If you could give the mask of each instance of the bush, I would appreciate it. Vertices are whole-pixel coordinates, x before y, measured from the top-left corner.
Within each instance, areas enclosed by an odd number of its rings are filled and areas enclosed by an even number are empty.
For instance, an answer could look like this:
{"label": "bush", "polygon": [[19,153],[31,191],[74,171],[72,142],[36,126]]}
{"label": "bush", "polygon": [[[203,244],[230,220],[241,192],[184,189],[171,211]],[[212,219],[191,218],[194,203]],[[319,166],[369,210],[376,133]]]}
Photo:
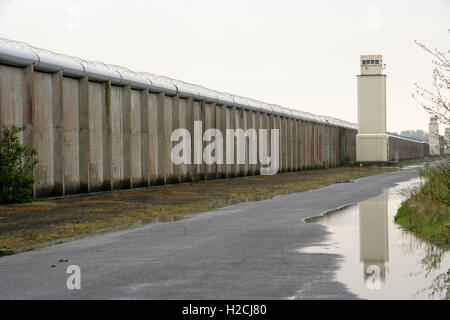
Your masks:
{"label": "bush", "polygon": [[340,165],[343,166],[351,166],[351,157],[348,155],[347,155],[340,161]]}
{"label": "bush", "polygon": [[33,170],[39,160],[35,159],[37,152],[35,148],[31,149],[20,144],[18,134],[26,129],[26,125],[18,127],[13,125],[11,128],[3,128],[3,132],[0,144],[0,202],[30,202],[33,198],[33,185],[34,183]]}
{"label": "bush", "polygon": [[414,232],[421,237],[430,241],[436,245],[447,250],[450,248],[450,171],[448,158],[443,161],[436,163],[426,164],[420,173],[425,182],[419,188],[412,190],[409,198],[402,203],[395,217],[395,222],[399,224],[406,229]]}
{"label": "bush", "polygon": [[194,184],[195,183],[199,183],[201,181],[201,177],[198,173],[196,168],[194,168],[192,183]]}
{"label": "bush", "polygon": [[429,164],[428,162],[420,172],[421,177],[424,178],[425,182],[422,188],[422,192],[427,198],[433,199],[442,203],[450,207],[450,172],[449,159],[444,158],[444,160],[436,164]]}

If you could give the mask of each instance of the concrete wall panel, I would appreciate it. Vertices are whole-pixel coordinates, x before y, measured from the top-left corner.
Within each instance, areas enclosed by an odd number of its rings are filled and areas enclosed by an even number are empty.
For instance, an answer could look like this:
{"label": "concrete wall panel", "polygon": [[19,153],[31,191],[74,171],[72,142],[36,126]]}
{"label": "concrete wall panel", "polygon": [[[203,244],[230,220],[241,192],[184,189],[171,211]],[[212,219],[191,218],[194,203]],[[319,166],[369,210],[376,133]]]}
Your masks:
{"label": "concrete wall panel", "polygon": [[[245,176],[249,175],[249,143],[248,138],[245,138],[245,157],[244,155],[245,162],[243,168],[243,175]],[[249,124],[249,120],[250,116],[249,115],[250,111],[248,110],[242,110],[242,124],[244,132],[245,132],[250,128]]]}
{"label": "concrete wall panel", "polygon": [[[226,130],[224,132],[224,141],[225,145],[224,150],[224,160],[226,172],[226,177],[229,178],[234,176],[235,172],[234,168],[232,164],[227,163],[227,152],[226,143],[227,139]],[[225,122],[226,129],[232,129],[234,124],[233,117],[234,112],[233,108],[226,107],[225,112],[226,119],[225,120],[226,124]]]}
{"label": "concrete wall panel", "polygon": [[79,98],[79,80],[67,78],[64,78],[63,83],[63,99],[64,129],[63,135],[64,143],[63,153],[64,163],[64,178],[65,194],[73,194],[81,192],[80,186],[79,145]]}
{"label": "concrete wall panel", "polygon": [[[188,129],[187,115],[188,113],[188,100],[186,99],[179,99],[178,104],[178,128],[184,129]],[[178,173],[180,182],[188,181],[187,177],[188,169],[188,164],[181,164],[176,166],[177,168]]]}
{"label": "concrete wall panel", "polygon": [[140,92],[140,113],[139,117],[140,125],[140,139],[141,149],[140,153],[141,157],[141,186],[143,187],[150,186],[150,176],[151,168],[152,156],[150,148],[150,133],[149,126],[150,128],[149,114],[150,110],[149,101],[149,93],[147,89]]}
{"label": "concrete wall panel", "polygon": [[[258,145],[259,127],[259,112],[251,111],[248,113],[250,114],[249,121],[249,127],[255,130],[256,134],[256,142]],[[250,175],[255,175],[257,171],[257,165],[255,164],[250,164],[249,167],[249,171]],[[258,147],[257,147],[255,152],[249,149],[249,159],[252,159],[253,156],[256,160],[258,158],[257,153]]]}
{"label": "concrete wall panel", "polygon": [[[224,149],[225,148],[226,120],[226,106],[224,105],[216,105],[215,109],[215,119],[216,127],[222,134],[223,143],[223,147]],[[223,149],[222,154],[222,164],[216,164],[216,178],[225,178],[226,176],[226,171],[225,166],[223,163],[225,163],[225,150]]]}
{"label": "concrete wall panel", "polygon": [[[0,134],[2,131],[2,127],[10,127],[13,125],[19,126],[23,124],[25,113],[27,109],[27,94],[26,76],[23,69],[0,65]],[[20,138],[21,144],[23,141],[23,137],[21,134]]]}
{"label": "concrete wall panel", "polygon": [[112,189],[122,189],[124,176],[124,166],[123,162],[124,154],[123,145],[123,111],[123,90],[121,87],[111,86],[111,104],[110,117],[111,153],[111,169]]}
{"label": "concrete wall panel", "polygon": [[153,184],[166,184],[165,163],[165,144],[166,140],[165,131],[165,103],[166,101],[164,92],[157,95],[156,104],[156,109],[155,116],[156,120],[155,125],[156,131],[155,140],[156,138],[157,171],[157,175],[155,179]]}
{"label": "concrete wall panel", "polygon": [[145,175],[143,174],[142,153],[142,139],[141,116],[142,111],[141,110],[144,106],[144,102],[142,98],[142,92],[135,90],[131,90],[130,127],[130,161],[131,187],[140,187],[145,186]]}
{"label": "concrete wall panel", "polygon": [[89,143],[90,147],[89,150],[90,154],[89,159],[89,174],[90,192],[104,190],[104,170],[103,166],[105,161],[103,157],[104,155],[103,149],[104,147],[104,134],[108,134],[105,127],[104,128],[106,115],[106,100],[105,93],[106,95],[105,85],[101,83],[89,82],[88,91],[89,89],[88,101],[89,111]]}
{"label": "concrete wall panel", "polygon": [[[215,116],[216,107],[215,104],[212,104],[206,103],[203,105],[204,109],[204,130],[203,134],[204,134],[206,130],[215,128],[216,121]],[[207,180],[215,179],[216,177],[216,168],[215,164],[205,164],[205,170],[206,176],[205,176]],[[205,141],[203,151],[205,151],[207,145],[214,143],[214,138],[212,138],[211,141]],[[212,152],[211,156],[215,157],[215,152]]]}
{"label": "concrete wall panel", "polygon": [[[194,178],[196,179],[201,178],[199,179],[204,179],[203,171],[202,165],[199,163],[203,161],[203,148],[202,146],[201,150],[196,150],[194,144],[197,134],[202,135],[204,128],[204,123],[202,119],[202,103],[194,100],[193,105],[193,119],[194,125],[196,121],[201,121],[201,126],[198,127],[201,132],[197,133],[195,131],[191,138],[193,142],[193,148],[192,148],[194,164]],[[198,138],[202,141],[202,136]],[[201,145],[203,146],[203,142]]]}
{"label": "concrete wall panel", "polygon": [[186,181],[192,181],[193,177],[194,169],[194,160],[193,156],[194,148],[194,119],[193,108],[194,104],[192,96],[191,98],[186,99],[186,109],[185,113],[186,115],[186,129],[188,129],[190,133],[191,137],[191,157],[190,162],[191,164],[186,165]]}
{"label": "concrete wall panel", "polygon": [[160,143],[161,139],[158,139],[158,134],[161,134],[161,122],[160,115],[162,111],[158,104],[162,103],[161,94],[157,95],[153,93],[149,94],[148,107],[148,112],[147,116],[149,135],[149,151],[150,167],[150,185],[156,185],[164,183],[163,170],[161,174],[159,170],[162,170],[160,161],[161,157],[159,153]]}
{"label": "concrete wall panel", "polygon": [[164,159],[165,183],[169,184],[178,182],[178,178],[175,174],[173,164],[171,160],[171,155],[172,145],[171,136],[173,128],[173,114],[174,108],[176,111],[176,104],[174,107],[174,98],[165,95],[164,102],[163,115],[164,133],[163,137],[164,141],[163,145]]}
{"label": "concrete wall panel", "polygon": [[54,195],[54,155],[53,151],[54,147],[53,116],[53,109],[59,107],[54,105],[53,95],[58,95],[54,87],[54,75],[39,72],[35,72],[35,103],[33,112],[34,120],[33,134],[34,138],[34,145],[39,155],[39,162],[36,167],[36,197],[44,197]]}
{"label": "concrete wall panel", "polygon": [[[233,108],[234,112],[234,121],[235,119],[234,125],[234,129],[243,129],[243,110],[235,107]],[[243,161],[238,161],[238,145],[235,137],[234,139],[235,160],[236,165],[235,163],[236,176],[243,176],[244,172],[244,165],[238,163]]]}

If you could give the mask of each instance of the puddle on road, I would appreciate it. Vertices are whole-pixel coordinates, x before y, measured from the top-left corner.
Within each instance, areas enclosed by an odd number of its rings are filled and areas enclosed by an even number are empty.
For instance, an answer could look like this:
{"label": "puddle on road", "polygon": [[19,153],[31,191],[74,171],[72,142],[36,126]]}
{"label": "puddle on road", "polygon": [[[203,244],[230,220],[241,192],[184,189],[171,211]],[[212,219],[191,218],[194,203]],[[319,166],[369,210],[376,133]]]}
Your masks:
{"label": "puddle on road", "polygon": [[450,252],[444,252],[440,249],[416,237],[412,234],[401,229],[394,221],[394,217],[402,201],[406,198],[405,191],[421,183],[419,179],[415,179],[386,190],[380,195],[362,202],[329,212],[322,216],[305,219],[306,222],[325,225],[332,234],[327,242],[322,245],[297,249],[301,253],[330,253],[341,254],[344,258],[335,279],[345,284],[350,291],[362,298],[369,299],[439,299],[450,298]]}

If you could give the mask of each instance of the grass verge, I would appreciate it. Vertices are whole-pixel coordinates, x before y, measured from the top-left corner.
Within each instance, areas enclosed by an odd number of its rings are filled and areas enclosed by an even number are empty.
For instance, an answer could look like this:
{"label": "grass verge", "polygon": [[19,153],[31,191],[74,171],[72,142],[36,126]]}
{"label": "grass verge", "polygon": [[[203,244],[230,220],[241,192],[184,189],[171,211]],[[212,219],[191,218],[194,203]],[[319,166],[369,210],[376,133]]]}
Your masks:
{"label": "grass verge", "polygon": [[405,229],[411,231],[420,237],[446,250],[450,249],[450,207],[435,200],[429,199],[425,200],[420,195],[416,195],[402,203],[395,218],[395,222],[402,226]]}
{"label": "grass verge", "polygon": [[407,230],[445,250],[450,249],[450,193],[449,189],[450,181],[450,172],[448,162],[444,162],[435,166],[426,165],[421,174],[425,181],[423,185],[418,189],[411,192],[410,198],[403,202],[396,215],[395,222]]}
{"label": "grass verge", "polygon": [[37,201],[33,203],[0,205],[0,255],[7,255],[13,253],[81,237],[153,222],[171,221],[179,219],[186,215],[248,201],[268,199],[276,195],[301,192],[339,182],[346,182],[350,180],[383,172],[398,170],[394,168],[372,167],[339,167],[328,169],[322,169],[283,173],[272,176],[256,176],[208,181],[192,184],[178,184],[119,192],[101,194],[47,201]]}

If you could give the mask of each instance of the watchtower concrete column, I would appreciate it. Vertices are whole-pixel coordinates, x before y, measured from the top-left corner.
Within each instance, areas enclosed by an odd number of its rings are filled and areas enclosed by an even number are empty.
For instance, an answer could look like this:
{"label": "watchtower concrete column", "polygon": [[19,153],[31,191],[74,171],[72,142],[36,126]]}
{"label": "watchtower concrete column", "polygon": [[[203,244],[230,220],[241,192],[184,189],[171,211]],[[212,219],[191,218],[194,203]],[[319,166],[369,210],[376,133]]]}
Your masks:
{"label": "watchtower concrete column", "polygon": [[388,136],[386,133],[386,75],[382,74],[383,68],[381,55],[365,55],[360,57],[361,74],[357,76],[358,108],[358,133],[356,137],[356,160],[360,162],[371,161],[388,161]]}

